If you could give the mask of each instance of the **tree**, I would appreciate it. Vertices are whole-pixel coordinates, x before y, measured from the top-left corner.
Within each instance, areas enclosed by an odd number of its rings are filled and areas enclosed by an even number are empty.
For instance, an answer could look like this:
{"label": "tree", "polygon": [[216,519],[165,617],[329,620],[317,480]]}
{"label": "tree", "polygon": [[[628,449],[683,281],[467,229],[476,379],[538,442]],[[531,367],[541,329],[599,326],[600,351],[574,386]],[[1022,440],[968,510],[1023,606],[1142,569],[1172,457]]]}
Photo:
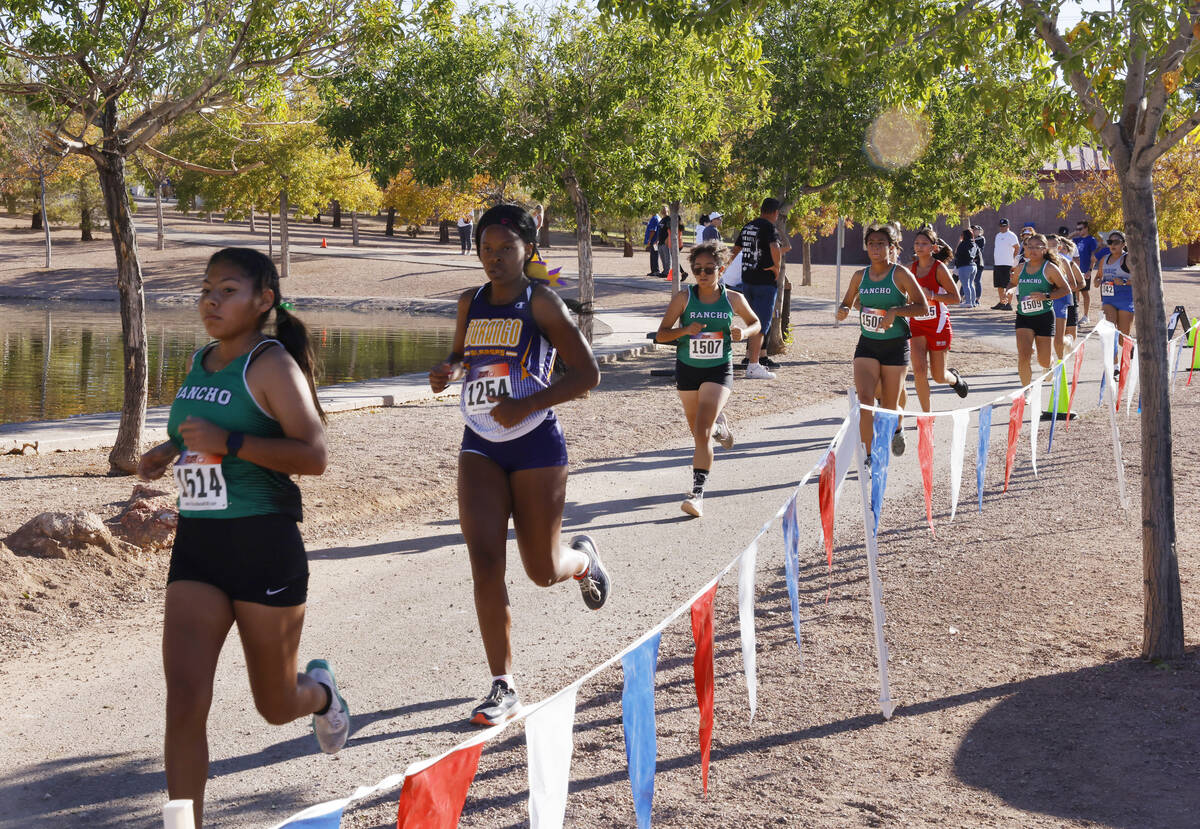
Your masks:
{"label": "tree", "polygon": [[[1200,240],[1200,192],[1194,184],[1200,179],[1200,143],[1189,141],[1177,146],[1157,160],[1154,170],[1154,189],[1160,250]],[[1063,201],[1063,217],[1074,208],[1079,208],[1089,217],[1093,228],[1117,228],[1123,225],[1121,186],[1117,176],[1112,170],[1085,170],[1081,177],[1057,188],[1057,194]]]}
{"label": "tree", "polygon": [[337,0],[218,0],[201,4],[157,4],[142,0],[113,4],[100,0],[47,0],[39,3],[8,3],[0,7],[0,57],[29,66],[29,78],[0,81],[0,93],[28,99],[32,106],[64,112],[46,131],[56,152],[74,152],[92,159],[99,174],[116,257],[124,353],[124,398],[118,436],[108,458],[113,471],[134,472],[139,455],[147,392],[147,362],[142,279],[126,178],[126,161],[164,128],[189,112],[225,107],[253,93],[279,87],[281,75],[317,71],[322,60],[338,59],[332,52],[356,38],[371,36],[386,10],[383,6],[346,4]]}
{"label": "tree", "polygon": [[47,205],[47,183],[62,163],[65,155],[50,144],[44,134],[51,120],[46,114],[30,107],[21,99],[0,101],[0,133],[3,137],[7,151],[18,166],[11,172],[20,177],[36,183],[36,196],[41,228],[44,233],[45,254],[44,267],[49,270],[52,266],[52,246]]}
{"label": "tree", "polygon": [[[1176,659],[1183,655],[1183,622],[1176,542],[1166,328],[1154,179],[1156,162],[1200,126],[1200,102],[1191,81],[1200,69],[1200,8],[1193,0],[1112,0],[1111,11],[1083,11],[1081,23],[1064,33],[1057,23],[1062,0],[1016,0],[1015,5],[968,0],[854,0],[849,20],[831,19],[818,33],[830,45],[828,66],[903,66],[917,82],[942,75],[1002,46],[1021,59],[1022,79],[1045,90],[1037,102],[1013,101],[1011,124],[1037,141],[1079,126],[1090,131],[1107,152],[1121,193],[1123,225],[1134,276],[1135,307],[1139,323],[1139,367],[1142,386],[1142,502],[1144,613],[1142,656],[1149,659]],[[741,0],[705,6],[657,0],[602,0],[601,6],[653,17],[662,25],[714,26],[761,4],[761,0]],[[1045,101],[1039,114],[1033,107]]]}

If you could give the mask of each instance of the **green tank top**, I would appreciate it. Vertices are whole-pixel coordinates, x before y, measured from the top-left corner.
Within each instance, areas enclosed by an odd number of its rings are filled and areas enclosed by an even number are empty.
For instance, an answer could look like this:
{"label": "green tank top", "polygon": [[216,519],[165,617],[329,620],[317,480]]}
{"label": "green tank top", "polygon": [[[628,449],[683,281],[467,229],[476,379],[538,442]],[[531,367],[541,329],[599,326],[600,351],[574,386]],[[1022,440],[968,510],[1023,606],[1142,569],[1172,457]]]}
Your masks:
{"label": "green tank top", "polygon": [[731,359],[731,338],[729,332],[733,322],[734,313],[725,288],[720,285],[718,299],[710,304],[701,302],[694,286],[688,286],[688,301],[680,318],[681,327],[697,322],[704,323],[704,330],[696,336],[687,335],[676,340],[678,360],[688,365],[701,368],[717,366]]}
{"label": "green tank top", "polygon": [[1053,288],[1053,283],[1044,275],[1048,259],[1035,274],[1028,274],[1025,269],[1027,265],[1023,265],[1018,284],[1018,302],[1017,313],[1021,315],[1030,316],[1041,314],[1053,310],[1053,301],[1040,301],[1026,300],[1025,297],[1032,293],[1039,292],[1048,295]]}
{"label": "green tank top", "polygon": [[859,288],[859,299],[862,306],[860,313],[860,328],[862,336],[872,339],[883,340],[906,338],[910,335],[908,321],[902,317],[896,317],[889,328],[881,329],[884,316],[883,312],[890,308],[900,307],[909,304],[906,296],[896,285],[894,278],[895,264],[881,280],[871,280],[869,267],[864,269]]}
{"label": "green tank top", "polygon": [[284,438],[283,426],[265,412],[251,394],[245,379],[246,371],[253,356],[270,343],[282,346],[277,340],[265,340],[218,371],[209,373],[203,366],[204,355],[212,349],[212,344],[195,353],[191,368],[172,404],[168,422],[168,437],[181,452],[175,466],[175,477],[179,490],[179,511],[181,516],[192,518],[234,518],[281,513],[302,521],[300,489],[286,474],[265,468],[240,458],[226,455],[204,455],[190,452],[184,444],[178,428],[189,415],[206,420],[224,429],[267,438]]}

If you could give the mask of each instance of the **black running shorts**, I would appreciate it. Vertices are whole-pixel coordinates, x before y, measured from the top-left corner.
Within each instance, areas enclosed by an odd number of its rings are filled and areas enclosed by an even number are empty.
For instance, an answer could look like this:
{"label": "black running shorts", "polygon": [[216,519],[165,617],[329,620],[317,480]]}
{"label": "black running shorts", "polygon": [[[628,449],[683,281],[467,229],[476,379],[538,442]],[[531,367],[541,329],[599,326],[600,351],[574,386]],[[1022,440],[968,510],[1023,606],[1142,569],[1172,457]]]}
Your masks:
{"label": "black running shorts", "polygon": [[1010,281],[1012,267],[1003,265],[995,265],[993,269],[993,286],[997,288],[1008,288]]}
{"label": "black running shorts", "polygon": [[910,346],[908,337],[897,337],[889,339],[875,339],[860,335],[854,356],[855,359],[864,358],[873,359],[879,362],[881,366],[907,366],[910,360]]}
{"label": "black running shorts", "polygon": [[306,601],[309,572],[307,558],[297,523],[293,517],[279,514],[233,518],[211,518],[179,517],[167,580],[168,584],[177,581],[197,581],[212,585],[226,593],[231,600],[281,607],[303,605]]}
{"label": "black running shorts", "polygon": [[1051,309],[1039,314],[1031,315],[1016,314],[1015,328],[1020,329],[1024,328],[1031,329],[1037,337],[1054,337],[1054,314]]}
{"label": "black running shorts", "polygon": [[731,389],[733,384],[733,375],[732,360],[727,360],[720,364],[710,367],[695,367],[677,359],[675,372],[678,391],[698,391],[702,383],[714,383]]}

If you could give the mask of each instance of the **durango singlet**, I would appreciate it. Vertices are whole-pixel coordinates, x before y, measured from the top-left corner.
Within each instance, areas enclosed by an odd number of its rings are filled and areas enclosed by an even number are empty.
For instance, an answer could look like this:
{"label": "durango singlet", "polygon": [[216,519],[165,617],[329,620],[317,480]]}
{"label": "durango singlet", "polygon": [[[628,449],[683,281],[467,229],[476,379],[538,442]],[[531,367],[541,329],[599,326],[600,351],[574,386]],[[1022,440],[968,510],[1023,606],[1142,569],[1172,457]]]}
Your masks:
{"label": "durango singlet", "polygon": [[859,286],[859,297],[862,307],[860,314],[860,326],[862,336],[872,339],[883,340],[906,338],[910,335],[908,321],[898,315],[889,328],[882,328],[886,309],[900,307],[909,303],[906,295],[896,286],[894,276],[896,267],[894,264],[885,276],[878,281],[872,280],[869,267],[864,269]]}
{"label": "durango singlet", "polygon": [[265,412],[250,391],[246,381],[247,368],[255,354],[270,344],[284,347],[276,340],[268,338],[215,373],[203,368],[204,356],[214,347],[210,344],[195,353],[191,368],[171,406],[168,423],[168,438],[182,452],[173,469],[179,492],[179,515],[188,518],[236,518],[275,514],[287,515],[298,521],[302,519],[300,490],[287,474],[265,468],[244,459],[227,455],[208,455],[192,452],[185,446],[179,431],[180,426],[189,415],[206,420],[221,428],[260,437],[281,438],[285,434],[280,423]]}
{"label": "durango singlet", "polygon": [[704,330],[696,335],[686,335],[676,340],[677,358],[680,362],[696,367],[712,367],[731,360],[731,339],[730,334],[734,313],[724,287],[720,286],[717,300],[707,304],[700,300],[695,286],[688,286],[688,301],[680,317],[680,325],[685,327],[695,322],[703,323]]}
{"label": "durango singlet", "polygon": [[460,410],[468,428],[486,440],[496,442],[513,440],[532,431],[545,421],[557,419],[552,409],[537,410],[513,427],[503,427],[489,414],[496,404],[489,401],[489,397],[523,398],[549,387],[556,351],[537,325],[532,312],[532,284],[511,303],[494,306],[490,301],[491,283],[481,287],[473,297],[468,311],[463,357],[465,373],[460,401]]}

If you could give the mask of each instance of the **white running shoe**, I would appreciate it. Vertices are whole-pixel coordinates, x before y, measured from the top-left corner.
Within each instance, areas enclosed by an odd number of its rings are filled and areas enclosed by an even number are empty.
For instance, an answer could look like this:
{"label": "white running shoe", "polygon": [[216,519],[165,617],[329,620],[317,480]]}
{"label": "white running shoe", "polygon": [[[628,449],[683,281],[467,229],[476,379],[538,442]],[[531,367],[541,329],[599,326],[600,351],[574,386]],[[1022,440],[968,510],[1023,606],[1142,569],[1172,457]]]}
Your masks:
{"label": "white running shoe", "polygon": [[703,511],[702,507],[703,493],[690,493],[681,504],[682,511],[694,517],[702,517]]}
{"label": "white running shoe", "polygon": [[713,438],[725,449],[732,449],[734,445],[734,438],[728,423],[725,412],[723,410],[717,417],[714,423],[713,434]]}
{"label": "white running shoe", "polygon": [[771,380],[776,379],[776,374],[766,368],[759,363],[755,363],[747,366],[745,374],[745,379],[754,379]]}
{"label": "white running shoe", "polygon": [[350,729],[350,713],[344,700],[338,692],[332,669],[326,660],[314,659],[307,664],[305,673],[312,679],[330,690],[331,698],[328,710],[323,714],[313,714],[311,722],[314,733],[323,752],[329,754],[335,754],[345,745]]}
{"label": "white running shoe", "polygon": [[1086,325],[1091,323],[1087,315],[1081,315],[1077,320],[1077,326],[1081,326]]}

